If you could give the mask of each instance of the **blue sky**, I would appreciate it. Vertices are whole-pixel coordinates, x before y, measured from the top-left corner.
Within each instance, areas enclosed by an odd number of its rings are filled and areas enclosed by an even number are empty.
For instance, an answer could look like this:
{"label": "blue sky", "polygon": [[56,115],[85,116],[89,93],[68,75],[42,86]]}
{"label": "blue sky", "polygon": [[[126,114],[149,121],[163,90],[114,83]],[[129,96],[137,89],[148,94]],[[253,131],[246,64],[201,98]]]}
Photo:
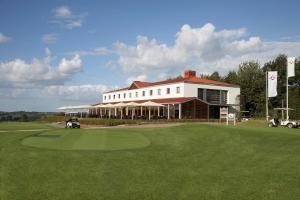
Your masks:
{"label": "blue sky", "polygon": [[196,69],[198,73],[211,73],[218,70],[222,75],[231,70],[237,69],[239,63],[246,60],[256,60],[262,63],[271,59],[280,53],[285,53],[292,56],[300,56],[300,28],[297,24],[300,17],[298,9],[300,5],[299,1],[287,1],[279,3],[274,1],[96,1],[6,1],[0,0],[0,85],[0,110],[10,111],[17,110],[55,111],[55,108],[63,105],[99,102],[102,92],[108,89],[125,86],[133,80],[151,81],[178,75],[186,68]]}

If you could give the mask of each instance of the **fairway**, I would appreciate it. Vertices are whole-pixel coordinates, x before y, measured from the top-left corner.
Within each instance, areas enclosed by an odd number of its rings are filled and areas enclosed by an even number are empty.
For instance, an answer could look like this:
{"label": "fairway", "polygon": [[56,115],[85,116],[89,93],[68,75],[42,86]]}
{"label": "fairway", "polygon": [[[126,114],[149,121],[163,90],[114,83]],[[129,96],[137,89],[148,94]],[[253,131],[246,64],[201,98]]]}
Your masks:
{"label": "fairway", "polygon": [[[127,129],[61,129],[51,128],[47,124],[29,123],[0,123],[0,129],[9,132],[0,132],[0,182],[0,200],[32,200],[49,199],[53,200],[108,199],[122,200],[143,199],[206,199],[210,200],[225,199],[251,200],[256,199],[272,200],[287,199],[299,199],[300,193],[300,129],[272,128],[264,127],[263,123],[252,122],[234,127],[222,125],[192,124],[163,128]],[[28,132],[24,130],[37,130]]]}
{"label": "fairway", "polygon": [[93,130],[63,129],[61,130],[54,131],[47,133],[43,133],[34,135],[23,140],[22,144],[29,146],[35,147],[52,149],[69,150],[116,150],[129,149],[140,148],[148,146],[150,142],[146,137],[140,134],[134,133],[123,133],[103,130],[101,131]]}

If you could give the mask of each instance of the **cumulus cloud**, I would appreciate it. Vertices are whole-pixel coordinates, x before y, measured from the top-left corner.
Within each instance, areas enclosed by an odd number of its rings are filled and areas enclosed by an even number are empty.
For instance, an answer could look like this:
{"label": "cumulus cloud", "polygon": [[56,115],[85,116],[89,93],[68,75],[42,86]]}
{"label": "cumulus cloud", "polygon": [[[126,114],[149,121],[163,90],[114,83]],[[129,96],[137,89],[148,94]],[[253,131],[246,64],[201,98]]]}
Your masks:
{"label": "cumulus cloud", "polygon": [[145,81],[147,79],[147,75],[143,74],[136,76],[132,76],[128,78],[126,82],[128,83],[126,84],[130,84],[134,81]]}
{"label": "cumulus cloud", "polygon": [[0,32],[0,44],[9,43],[7,42],[11,41],[11,38],[7,36]]}
{"label": "cumulus cloud", "polygon": [[53,18],[50,22],[59,24],[63,27],[69,29],[77,28],[81,27],[83,23],[83,19],[86,15],[86,13],[78,14],[74,14],[68,6],[61,6],[56,8],[53,10],[54,20]]}
{"label": "cumulus cloud", "polygon": [[300,55],[300,42],[268,42],[262,41],[260,37],[256,36],[248,36],[246,28],[216,30],[215,25],[208,23],[203,26],[194,28],[187,24],[182,26],[180,30],[176,33],[174,42],[171,46],[164,43],[160,43],[155,39],[150,39],[145,36],[137,36],[136,45],[131,45],[120,42],[115,43],[113,48],[118,57],[118,63],[126,74],[133,76],[137,76],[142,74],[146,74],[150,77],[162,76],[166,74],[173,76],[181,73],[184,68],[189,68],[196,69],[201,73],[210,73],[217,71],[224,74],[230,70],[236,69],[241,62],[249,60],[256,60],[260,62],[265,62],[273,58],[279,54],[284,53],[291,55]]}
{"label": "cumulus cloud", "polygon": [[100,101],[101,94],[106,91],[110,89],[108,86],[99,84],[100,85],[92,85],[86,84],[88,85],[67,85],[51,86],[45,87],[44,92],[48,95],[64,100],[74,101],[78,101],[87,100],[87,101],[92,100],[96,102]]}
{"label": "cumulus cloud", "polygon": [[58,66],[58,71],[63,74],[72,74],[76,73],[80,71],[82,66],[82,62],[79,55],[77,53],[72,59],[68,60],[65,58],[62,59]]}
{"label": "cumulus cloud", "polygon": [[44,34],[42,37],[42,41],[46,44],[51,44],[56,43],[57,39],[57,37],[58,35],[54,33],[50,33],[48,34]]}
{"label": "cumulus cloud", "polygon": [[33,87],[40,87],[48,85],[52,85],[63,84],[66,80],[70,79],[73,75],[80,71],[82,67],[82,63],[79,55],[75,55],[74,57],[69,59],[63,58],[61,60],[57,66],[53,66],[51,62],[52,60],[50,49],[46,49],[46,56],[42,59],[34,58],[31,62],[27,62],[21,59],[17,59],[9,61],[0,62],[0,83],[1,87],[12,87],[16,88]]}

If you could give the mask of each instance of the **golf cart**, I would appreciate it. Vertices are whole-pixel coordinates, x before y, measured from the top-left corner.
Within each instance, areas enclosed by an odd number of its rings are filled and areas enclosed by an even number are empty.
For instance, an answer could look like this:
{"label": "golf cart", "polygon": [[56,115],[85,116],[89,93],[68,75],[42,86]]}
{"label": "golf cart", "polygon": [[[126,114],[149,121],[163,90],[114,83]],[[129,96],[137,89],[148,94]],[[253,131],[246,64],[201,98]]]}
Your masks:
{"label": "golf cart", "polygon": [[290,128],[298,128],[299,125],[297,121],[295,120],[280,120],[280,121],[276,118],[274,118],[270,120],[268,126],[271,127],[278,127],[279,125],[282,126]]}
{"label": "golf cart", "polygon": [[281,119],[279,122],[278,118],[274,118],[269,121],[268,126],[271,127],[278,127],[279,125],[284,127],[293,128],[298,128],[299,124],[297,121],[298,120],[294,120],[290,118],[288,119],[284,119],[284,111],[290,110],[289,111],[295,110],[291,108],[284,108],[283,106],[280,108],[274,108],[275,111],[281,111]]}
{"label": "golf cart", "polygon": [[71,118],[67,120],[66,119],[65,128],[80,128],[80,123],[77,118]]}

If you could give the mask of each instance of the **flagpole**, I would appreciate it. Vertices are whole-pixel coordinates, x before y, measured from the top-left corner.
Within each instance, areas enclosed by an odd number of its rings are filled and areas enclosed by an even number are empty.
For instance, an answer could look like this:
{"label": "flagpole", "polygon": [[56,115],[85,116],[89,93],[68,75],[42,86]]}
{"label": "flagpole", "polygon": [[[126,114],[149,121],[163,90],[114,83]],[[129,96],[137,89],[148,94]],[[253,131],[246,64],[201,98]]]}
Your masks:
{"label": "flagpole", "polygon": [[268,123],[268,71],[266,71],[266,119]]}
{"label": "flagpole", "polygon": [[286,120],[290,119],[289,118],[289,112],[288,108],[290,108],[288,106],[289,100],[288,85],[288,66],[287,64],[286,79],[286,110],[287,108],[286,113]]}

